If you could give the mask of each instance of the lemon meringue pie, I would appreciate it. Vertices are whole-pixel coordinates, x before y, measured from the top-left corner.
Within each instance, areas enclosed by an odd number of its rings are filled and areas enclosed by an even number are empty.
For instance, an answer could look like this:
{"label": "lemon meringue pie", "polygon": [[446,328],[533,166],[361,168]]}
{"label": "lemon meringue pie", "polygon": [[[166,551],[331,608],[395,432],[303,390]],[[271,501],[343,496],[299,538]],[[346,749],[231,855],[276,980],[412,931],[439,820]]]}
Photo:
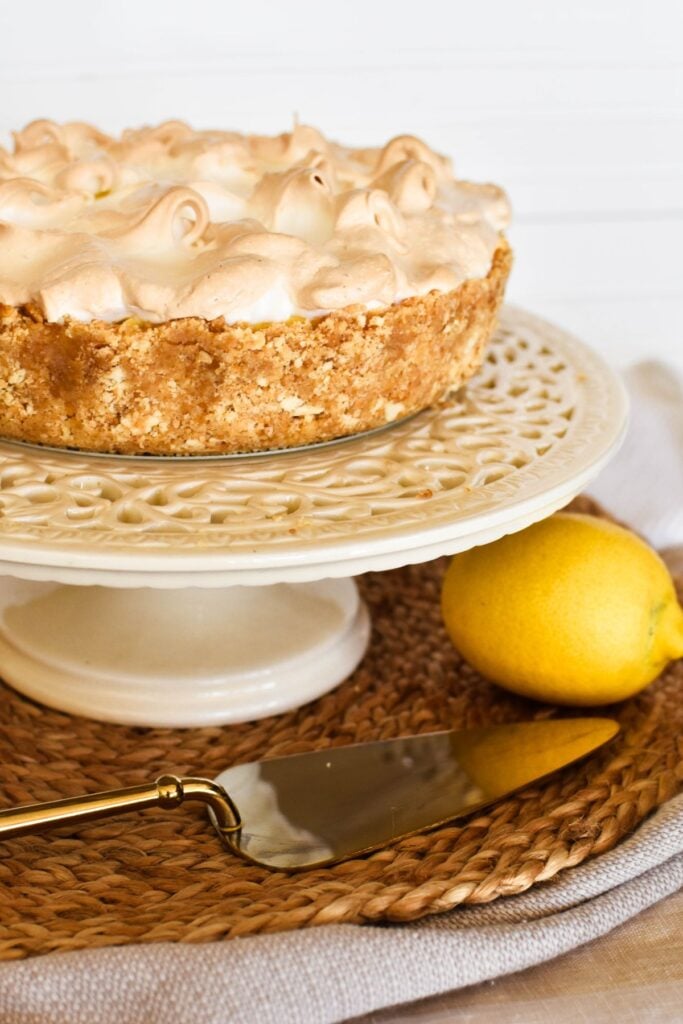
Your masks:
{"label": "lemon meringue pie", "polygon": [[179,121],[125,132],[116,139],[87,124],[37,121],[15,134],[13,150],[0,149],[0,436],[86,450],[135,454],[211,454],[260,451],[327,440],[382,426],[435,403],[476,371],[495,323],[512,257],[503,233],[509,218],[508,200],[499,188],[455,180],[449,161],[412,136],[395,137],[382,148],[352,149],[328,141],[314,128],[301,125],[277,137],[194,130]]}

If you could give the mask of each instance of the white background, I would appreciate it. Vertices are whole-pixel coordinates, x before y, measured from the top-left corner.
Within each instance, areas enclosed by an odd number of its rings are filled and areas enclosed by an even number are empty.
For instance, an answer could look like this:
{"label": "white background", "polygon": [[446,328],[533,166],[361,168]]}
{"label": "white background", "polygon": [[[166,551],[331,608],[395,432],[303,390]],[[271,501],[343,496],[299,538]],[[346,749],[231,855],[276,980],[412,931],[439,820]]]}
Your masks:
{"label": "white background", "polygon": [[511,236],[517,256],[509,297],[575,330],[620,365],[648,355],[664,355],[683,366],[683,245],[683,3],[678,0],[488,0],[481,2],[347,0],[332,4],[323,0],[182,0],[24,0],[20,4],[0,0],[0,133],[36,117],[91,119],[108,130],[177,116],[198,125],[278,132],[290,126],[294,113],[342,141],[377,145],[396,133],[413,132],[453,157],[459,175],[503,183],[512,197],[516,221]]}

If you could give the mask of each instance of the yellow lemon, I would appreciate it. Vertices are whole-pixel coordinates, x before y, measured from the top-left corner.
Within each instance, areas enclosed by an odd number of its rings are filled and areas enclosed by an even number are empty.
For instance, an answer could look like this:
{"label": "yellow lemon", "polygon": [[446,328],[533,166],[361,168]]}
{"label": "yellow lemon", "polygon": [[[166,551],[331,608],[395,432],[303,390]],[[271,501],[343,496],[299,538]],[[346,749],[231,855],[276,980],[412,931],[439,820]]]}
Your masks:
{"label": "yellow lemon", "polygon": [[520,532],[455,556],[446,573],[442,594],[442,610],[447,629],[458,650],[481,674],[509,690],[538,700],[569,705],[596,705],[626,699],[650,683],[670,660],[683,656],[683,615],[670,574],[659,556],[632,532],[607,521],[588,515],[561,512]]}

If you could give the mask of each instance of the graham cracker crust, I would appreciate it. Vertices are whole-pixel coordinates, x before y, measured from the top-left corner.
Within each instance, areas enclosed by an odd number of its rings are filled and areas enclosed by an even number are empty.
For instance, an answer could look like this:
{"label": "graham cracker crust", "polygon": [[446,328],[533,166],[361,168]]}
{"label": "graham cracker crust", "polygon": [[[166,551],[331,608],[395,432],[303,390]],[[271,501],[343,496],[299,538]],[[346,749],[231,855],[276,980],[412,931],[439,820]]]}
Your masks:
{"label": "graham cracker crust", "polygon": [[485,346],[494,330],[513,256],[502,238],[486,278],[468,280],[452,292],[431,292],[376,311],[354,306],[313,320],[295,317],[282,323],[252,324],[188,318],[153,324],[133,318],[117,323],[46,322],[38,308],[0,306],[0,435],[14,440],[93,451],[127,454],[227,454],[296,446],[340,437],[372,429],[428,407],[469,378],[482,362]]}

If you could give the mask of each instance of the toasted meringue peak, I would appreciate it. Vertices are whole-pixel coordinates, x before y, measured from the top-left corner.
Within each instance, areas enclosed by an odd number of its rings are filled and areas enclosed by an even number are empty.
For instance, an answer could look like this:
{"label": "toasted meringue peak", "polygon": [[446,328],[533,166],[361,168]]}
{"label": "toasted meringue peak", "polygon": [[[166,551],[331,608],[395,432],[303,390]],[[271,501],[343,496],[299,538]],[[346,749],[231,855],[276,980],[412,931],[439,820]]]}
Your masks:
{"label": "toasted meringue peak", "polygon": [[0,149],[0,302],[12,305],[37,302],[48,320],[121,320],[133,315],[155,322],[191,316],[253,322],[319,315],[360,303],[375,309],[432,290],[451,290],[467,279],[485,276],[509,214],[508,200],[499,188],[455,180],[448,160],[411,135],[398,136],[378,149],[348,149],[328,140],[313,127],[297,124],[292,131],[271,138],[220,131],[196,131],[179,120],[125,132],[116,139],[83,122],[61,124],[39,119],[15,134],[13,150]]}

